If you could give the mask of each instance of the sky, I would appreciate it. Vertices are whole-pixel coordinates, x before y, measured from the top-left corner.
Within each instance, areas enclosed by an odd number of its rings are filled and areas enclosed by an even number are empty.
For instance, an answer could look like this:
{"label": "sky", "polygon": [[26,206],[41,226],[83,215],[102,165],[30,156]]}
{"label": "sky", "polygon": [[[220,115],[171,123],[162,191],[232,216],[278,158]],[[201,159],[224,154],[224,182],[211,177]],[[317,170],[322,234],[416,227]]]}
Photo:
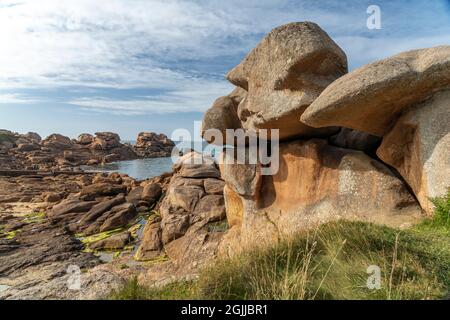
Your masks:
{"label": "sky", "polygon": [[[184,128],[192,132],[193,138],[199,138],[192,122],[201,120],[203,112],[208,109],[216,98],[227,94],[234,88],[224,77],[227,71],[237,65],[254,46],[274,27],[294,21],[312,21],[318,23],[347,54],[350,70],[406,50],[450,44],[450,0],[378,1],[350,0],[346,1],[236,0],[218,1],[194,0],[0,0],[0,127],[22,133],[33,131],[45,136],[56,132],[75,138],[82,132],[114,131],[124,140],[133,140],[140,131],[162,132],[170,136],[175,129]],[[381,13],[381,29],[368,29],[366,22],[369,16],[367,9],[369,5],[378,5]]]}

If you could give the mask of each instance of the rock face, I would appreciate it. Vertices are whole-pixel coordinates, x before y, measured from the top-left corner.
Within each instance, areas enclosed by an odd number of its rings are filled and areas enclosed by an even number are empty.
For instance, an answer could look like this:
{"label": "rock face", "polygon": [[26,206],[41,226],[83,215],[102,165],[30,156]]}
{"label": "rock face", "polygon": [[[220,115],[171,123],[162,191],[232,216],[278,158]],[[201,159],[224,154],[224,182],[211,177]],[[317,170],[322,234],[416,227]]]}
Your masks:
{"label": "rock face", "polygon": [[192,152],[182,156],[174,166],[174,174],[166,188],[164,197],[157,209],[161,215],[161,219],[156,218],[148,221],[144,231],[142,243],[137,253],[137,259],[142,260],[153,259],[162,253],[163,248],[172,262],[185,268],[198,267],[216,255],[219,243],[224,231],[216,226],[226,223],[226,217],[223,193],[223,182],[220,178],[219,169],[212,158],[204,157],[199,153]]}
{"label": "rock face", "polygon": [[433,214],[431,198],[445,195],[449,187],[450,87],[450,46],[410,51],[364,66],[348,74],[345,54],[317,25],[309,23],[293,23],[273,29],[226,78],[242,90],[239,101],[232,100],[236,92],[218,99],[206,113],[203,122],[203,136],[208,142],[219,144],[206,134],[210,128],[223,134],[228,129],[243,129],[248,132],[260,129],[281,129],[280,159],[279,170],[273,175],[261,175],[266,166],[250,163],[230,164],[227,160],[233,158],[226,148],[221,167],[221,175],[225,182],[224,193],[228,224],[232,227],[225,236],[221,246],[225,249],[228,242],[255,243],[277,239],[282,234],[290,234],[330,220],[342,218],[376,222],[397,227],[410,225],[424,217],[423,212]]}
{"label": "rock face", "polygon": [[[237,113],[244,129],[280,129],[280,139],[300,136],[307,136],[328,134],[331,130],[323,129],[315,129],[299,123],[298,119],[304,111],[329,84],[347,72],[347,62],[346,55],[328,35],[316,24],[309,22],[287,24],[274,29],[252,50],[242,62],[228,73],[227,77],[230,82],[248,92],[237,108]],[[206,119],[205,127],[215,126]]]}
{"label": "rock face", "polygon": [[[325,140],[314,139],[306,141],[285,142],[280,145],[280,164],[278,172],[272,176],[261,176],[255,178],[262,181],[248,192],[232,187],[240,183],[233,177],[245,175],[238,174],[241,169],[233,165],[223,164],[223,171],[235,171],[234,175],[229,173],[223,175],[226,183],[225,191],[227,215],[230,224],[239,229],[243,238],[232,244],[272,241],[280,236],[292,234],[300,230],[308,229],[325,222],[342,218],[367,221],[398,227],[408,225],[421,219],[421,209],[403,182],[399,179],[383,164],[358,151],[330,146]],[[253,173],[249,181],[255,181]]]}
{"label": "rock face", "polygon": [[430,215],[433,213],[433,206],[430,200],[431,198],[444,196],[450,186],[450,91],[436,93],[432,98],[411,108],[400,117],[393,128],[384,136],[382,144],[376,152],[380,159],[397,169],[414,192],[423,209]]}
{"label": "rock face", "polygon": [[[98,251],[114,252],[120,256],[116,259],[124,259],[120,266],[133,257],[132,252],[128,252],[138,241],[144,219],[158,200],[166,183],[170,178],[169,173],[140,183],[127,176],[115,173],[109,174],[60,174],[9,176],[7,172],[0,172],[0,283],[9,287],[5,290],[0,290],[0,299],[61,299],[106,298],[111,291],[124,283],[126,276],[120,276],[114,268],[107,271],[96,268],[111,264],[99,265],[101,261],[97,255]],[[81,290],[69,290],[70,267],[78,267],[87,271],[81,274]],[[145,197],[135,190],[142,190],[149,187],[149,191]],[[153,214],[148,221],[158,217]],[[131,275],[131,270],[127,270],[127,274]],[[133,203],[128,201],[132,198]]]}
{"label": "rock face", "polygon": [[162,134],[158,134],[151,132],[141,132],[138,136],[134,149],[139,156],[149,158],[163,157],[167,157],[171,156],[171,152],[175,145],[173,141],[169,139],[166,135]]}
{"label": "rock face", "polygon": [[[247,96],[247,92],[241,88],[236,88],[227,96],[221,97],[216,100],[211,108],[207,110],[204,116],[202,124],[202,136],[207,142],[219,145],[225,144],[227,140],[226,133],[226,129],[234,129],[234,130],[242,128],[242,125],[237,113],[239,105],[242,101]],[[217,130],[221,133],[223,138],[222,141],[214,141],[213,137],[209,137],[205,132],[208,130]]]}
{"label": "rock face", "polygon": [[301,120],[306,124],[314,127],[339,126],[360,130],[378,136],[383,136],[390,130],[397,119],[405,109],[430,97],[435,92],[450,87],[450,45],[432,48],[405,52],[364,66],[340,78],[327,87],[302,116]]}

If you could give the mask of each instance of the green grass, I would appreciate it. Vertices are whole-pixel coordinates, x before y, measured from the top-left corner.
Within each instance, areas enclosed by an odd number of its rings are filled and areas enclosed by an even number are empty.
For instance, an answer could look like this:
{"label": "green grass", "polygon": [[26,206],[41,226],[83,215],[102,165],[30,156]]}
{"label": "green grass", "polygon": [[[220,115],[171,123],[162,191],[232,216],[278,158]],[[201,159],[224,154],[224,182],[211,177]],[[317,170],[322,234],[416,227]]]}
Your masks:
{"label": "green grass", "polygon": [[[369,223],[342,221],[325,224],[313,231],[299,234],[288,240],[281,241],[268,248],[249,251],[230,259],[222,259],[215,261],[214,265],[202,271],[197,282],[179,282],[160,288],[151,288],[139,286],[136,280],[126,285],[124,289],[115,293],[112,298],[135,299],[328,299],[441,299],[450,297],[450,250],[449,196],[433,200],[437,209],[435,216],[408,230],[402,231]],[[368,266],[378,266],[381,273],[380,289],[368,289]]]}
{"label": "green grass", "polygon": [[177,282],[166,285],[163,289],[149,288],[138,284],[137,278],[133,278],[126,283],[124,287],[119,290],[112,291],[109,298],[113,300],[178,300],[191,299],[196,296],[195,287],[191,282]]}

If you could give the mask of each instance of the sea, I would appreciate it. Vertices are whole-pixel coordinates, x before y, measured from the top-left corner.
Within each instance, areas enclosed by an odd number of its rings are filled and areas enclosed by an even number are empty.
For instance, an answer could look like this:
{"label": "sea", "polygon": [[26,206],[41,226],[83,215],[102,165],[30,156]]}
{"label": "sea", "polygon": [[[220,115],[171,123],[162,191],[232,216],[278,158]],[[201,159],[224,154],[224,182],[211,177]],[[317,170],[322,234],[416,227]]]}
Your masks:
{"label": "sea", "polygon": [[[106,164],[94,166],[84,166],[82,170],[89,172],[105,172],[109,173],[114,172],[124,173],[138,180],[143,180],[164,174],[163,173],[172,171],[172,167],[178,158],[179,157],[167,157],[162,158],[154,158],[140,159],[125,161],[114,162]],[[211,155],[217,158],[222,150],[222,147],[218,147],[213,145],[208,144],[204,141],[199,142],[187,141],[175,142],[177,150],[181,150],[183,153],[190,149],[200,152],[206,155]],[[125,143],[135,144],[135,141],[121,141]]]}

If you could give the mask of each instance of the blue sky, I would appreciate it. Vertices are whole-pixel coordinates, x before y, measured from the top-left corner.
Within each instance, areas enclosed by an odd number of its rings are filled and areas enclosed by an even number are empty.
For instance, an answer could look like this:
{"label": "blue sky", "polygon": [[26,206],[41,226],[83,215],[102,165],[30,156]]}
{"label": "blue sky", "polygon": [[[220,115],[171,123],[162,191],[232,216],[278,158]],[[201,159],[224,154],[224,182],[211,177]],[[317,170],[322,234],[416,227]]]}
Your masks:
{"label": "blue sky", "polygon": [[[264,35],[276,26],[295,21],[315,21],[346,51],[351,69],[405,50],[450,44],[450,0],[420,1],[307,1],[230,0],[226,1],[136,0],[0,0],[0,127],[20,132],[35,131],[44,136],[56,132],[74,137],[83,132],[110,131],[118,132],[125,140],[134,139],[139,131],[163,132],[169,135],[177,128],[185,128],[193,132],[193,120],[201,120],[202,114],[216,98],[231,91],[233,87],[223,78],[226,72],[241,61],[248,51],[255,46]],[[370,30],[366,28],[367,8],[371,3],[381,7],[382,30]]]}

